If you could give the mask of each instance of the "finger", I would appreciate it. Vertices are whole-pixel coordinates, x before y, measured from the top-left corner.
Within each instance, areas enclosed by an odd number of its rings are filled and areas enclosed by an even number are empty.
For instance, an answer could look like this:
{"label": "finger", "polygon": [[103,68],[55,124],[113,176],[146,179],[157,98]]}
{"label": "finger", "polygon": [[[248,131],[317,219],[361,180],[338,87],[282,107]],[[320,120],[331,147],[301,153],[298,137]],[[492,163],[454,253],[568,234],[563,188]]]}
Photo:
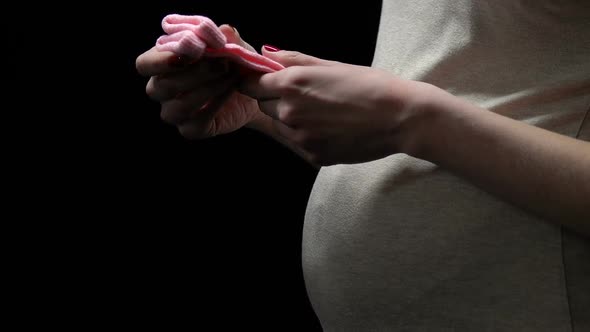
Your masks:
{"label": "finger", "polygon": [[232,86],[226,89],[209,101],[199,110],[191,112],[190,121],[186,121],[178,126],[179,133],[184,137],[190,139],[199,139],[213,136],[221,133],[217,127],[217,123],[215,123],[215,116],[222,107],[227,99],[235,92]]}
{"label": "finger", "polygon": [[323,59],[315,57],[296,51],[292,51],[280,50],[274,47],[269,45],[262,46],[262,54],[266,57],[271,59],[281,64],[286,67],[297,66],[333,66],[339,64],[339,62],[328,60]]}
{"label": "finger", "polygon": [[286,98],[263,100],[259,100],[258,104],[261,111],[273,119],[282,123],[292,128],[298,128],[303,124],[304,118],[303,119],[305,105],[302,104],[295,99],[287,97]]}
{"label": "finger", "polygon": [[139,73],[144,76],[155,76],[177,71],[187,66],[193,60],[185,56],[180,56],[168,51],[159,51],[154,47],[138,56],[136,60],[136,68]]}
{"label": "finger", "polygon": [[226,38],[228,43],[231,43],[239,45],[251,51],[256,52],[254,48],[249,44],[242,39],[238,31],[235,27],[232,26],[227,24],[224,24],[219,27],[220,31],[224,34]]}
{"label": "finger", "polygon": [[272,123],[277,133],[284,138],[292,142],[296,142],[299,135],[298,131],[295,129],[278,120],[273,119]]}
{"label": "finger", "polygon": [[281,99],[277,98],[275,99],[268,99],[264,100],[259,98],[258,103],[259,107],[262,112],[270,117],[274,120],[280,121],[279,118],[279,107]]}
{"label": "finger", "polygon": [[293,149],[298,154],[317,168],[318,168],[315,162],[315,156],[305,149],[305,143],[305,138],[304,133],[284,124],[283,122],[272,119],[272,125],[274,128],[276,133],[284,139],[289,142]]}
{"label": "finger", "polygon": [[206,85],[201,89],[181,95],[180,97],[169,100],[162,103],[161,112],[161,118],[166,122],[177,125],[187,121],[190,117],[192,112],[200,109],[212,98],[221,94],[226,90],[235,86],[236,78],[232,76],[228,76],[214,81]]}
{"label": "finger", "polygon": [[148,82],[146,88],[146,92],[149,97],[158,101],[164,101],[172,99],[176,97],[181,93],[185,93],[191,90],[198,89],[203,85],[220,78],[229,72],[229,65],[226,59],[207,59],[209,60],[199,62],[187,68],[187,70],[156,76],[152,76]]}
{"label": "finger", "polygon": [[239,87],[240,92],[255,99],[262,100],[278,98],[289,89],[284,79],[286,70],[276,72],[263,74],[264,75],[249,75],[243,79]]}

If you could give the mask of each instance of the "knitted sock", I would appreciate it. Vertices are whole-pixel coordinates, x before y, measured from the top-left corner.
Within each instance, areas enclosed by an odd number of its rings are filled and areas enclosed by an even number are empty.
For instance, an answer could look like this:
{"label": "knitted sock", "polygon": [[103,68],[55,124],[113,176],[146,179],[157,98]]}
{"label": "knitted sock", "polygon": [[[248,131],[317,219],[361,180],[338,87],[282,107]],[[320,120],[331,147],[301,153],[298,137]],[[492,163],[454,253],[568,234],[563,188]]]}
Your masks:
{"label": "knitted sock", "polygon": [[201,57],[225,57],[248,69],[263,72],[272,72],[280,70],[284,68],[281,64],[234,43],[228,43],[226,38],[216,24],[210,19],[204,16],[171,14],[166,16],[162,21],[162,27],[166,35],[160,36],[156,42],[156,48],[160,51],[167,51],[197,59]]}

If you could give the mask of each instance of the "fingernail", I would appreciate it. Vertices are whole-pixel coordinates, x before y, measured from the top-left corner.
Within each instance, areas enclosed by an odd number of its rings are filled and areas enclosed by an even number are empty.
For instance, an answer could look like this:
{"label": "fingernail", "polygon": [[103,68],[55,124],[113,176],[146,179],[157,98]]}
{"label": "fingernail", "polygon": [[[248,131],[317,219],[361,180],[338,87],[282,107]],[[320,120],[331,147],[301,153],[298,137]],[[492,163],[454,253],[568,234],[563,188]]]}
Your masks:
{"label": "fingernail", "polygon": [[190,61],[191,60],[186,57],[181,55],[177,56],[175,56],[171,57],[168,61],[168,64],[172,67],[176,67],[178,68],[186,66]]}
{"label": "fingernail", "polygon": [[275,46],[267,44],[263,45],[264,49],[270,52],[277,52],[281,50],[281,49]]}
{"label": "fingernail", "polygon": [[239,33],[237,29],[233,26],[229,24],[227,25],[232,28],[236,34],[237,35],[239,36]]}

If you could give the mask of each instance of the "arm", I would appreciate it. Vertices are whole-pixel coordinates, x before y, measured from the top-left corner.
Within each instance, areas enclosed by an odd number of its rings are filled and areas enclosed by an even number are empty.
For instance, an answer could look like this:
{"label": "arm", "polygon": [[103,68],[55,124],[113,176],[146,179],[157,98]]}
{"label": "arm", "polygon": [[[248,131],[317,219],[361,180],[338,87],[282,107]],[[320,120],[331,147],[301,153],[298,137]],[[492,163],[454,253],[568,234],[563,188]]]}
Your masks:
{"label": "arm", "polygon": [[[260,109],[271,119],[266,131],[272,137],[304,152],[308,160],[320,165],[366,162],[400,152],[438,164],[479,187],[534,214],[590,236],[590,143],[561,135],[508,118],[478,107],[429,84],[396,78],[389,73],[366,67],[338,64],[330,66],[296,66],[249,81],[243,88],[245,93],[259,100]],[[280,53],[274,55],[275,60],[286,55]]]}
{"label": "arm", "polygon": [[417,157],[431,161],[467,179],[482,189],[544,218],[561,224],[590,237],[590,143],[561,135],[508,118],[485,110],[457,98],[439,89],[434,88],[433,97],[423,112],[418,112],[420,127],[408,134],[410,138],[405,142],[416,142],[406,146],[407,152]]}

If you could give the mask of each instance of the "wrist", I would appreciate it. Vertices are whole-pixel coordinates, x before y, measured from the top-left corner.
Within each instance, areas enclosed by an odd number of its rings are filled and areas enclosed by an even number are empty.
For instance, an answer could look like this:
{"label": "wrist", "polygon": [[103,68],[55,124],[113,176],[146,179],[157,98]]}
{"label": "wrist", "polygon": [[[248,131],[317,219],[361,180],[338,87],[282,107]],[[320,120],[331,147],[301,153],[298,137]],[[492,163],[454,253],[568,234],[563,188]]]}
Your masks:
{"label": "wrist", "polygon": [[452,122],[453,115],[452,100],[456,97],[433,85],[421,82],[417,82],[419,88],[412,101],[408,103],[406,110],[399,127],[398,136],[399,141],[398,146],[399,152],[421,159],[435,162],[435,156],[434,152],[444,145],[444,132],[450,130],[449,126]]}
{"label": "wrist", "polygon": [[441,165],[446,165],[453,161],[459,151],[458,147],[474,128],[488,121],[488,111],[435,86],[428,84],[423,94],[412,113],[408,132],[403,152],[414,157],[432,162]]}

